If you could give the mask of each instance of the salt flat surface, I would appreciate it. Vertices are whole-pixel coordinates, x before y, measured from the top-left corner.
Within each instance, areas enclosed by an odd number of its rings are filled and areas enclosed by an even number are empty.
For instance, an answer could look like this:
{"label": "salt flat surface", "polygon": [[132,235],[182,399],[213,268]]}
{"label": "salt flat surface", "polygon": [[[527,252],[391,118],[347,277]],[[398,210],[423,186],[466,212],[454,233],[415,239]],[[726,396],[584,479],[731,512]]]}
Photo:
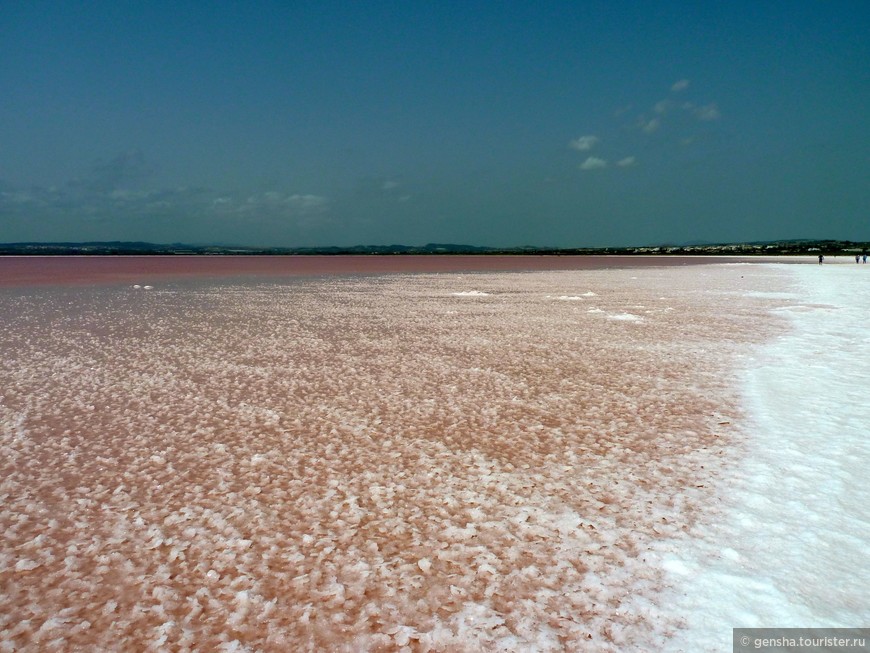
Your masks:
{"label": "salt flat surface", "polygon": [[870,479],[867,474],[870,449],[870,323],[866,301],[870,294],[870,267],[849,265],[770,267],[791,282],[786,290],[755,289],[750,296],[770,296],[785,301],[774,311],[788,320],[790,329],[759,350],[747,363],[744,378],[746,414],[742,459],[720,482],[721,515],[693,531],[691,545],[672,541],[661,546],[661,564],[669,570],[673,591],[667,599],[688,626],[668,642],[667,651],[730,651],[732,627],[862,627],[870,623]]}
{"label": "salt flat surface", "polygon": [[721,490],[746,458],[748,412],[740,387],[748,356],[762,341],[791,334],[793,279],[783,271],[766,266],[714,265],[698,267],[558,272],[416,275],[298,280],[288,284],[181,282],[145,290],[125,287],[0,290],[0,650],[420,650],[457,651],[658,650],[686,638],[709,618],[679,609],[680,596],[691,602],[692,580],[703,576],[709,551],[700,543],[713,518],[732,510]]}

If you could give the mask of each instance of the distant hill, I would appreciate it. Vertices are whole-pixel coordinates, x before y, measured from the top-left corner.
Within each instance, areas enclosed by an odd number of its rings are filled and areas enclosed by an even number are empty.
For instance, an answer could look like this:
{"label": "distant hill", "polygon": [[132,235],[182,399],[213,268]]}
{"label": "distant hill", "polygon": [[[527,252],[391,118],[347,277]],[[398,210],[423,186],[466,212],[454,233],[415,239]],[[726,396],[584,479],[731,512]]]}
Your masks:
{"label": "distant hill", "polygon": [[134,241],[56,242],[38,242],[0,243],[0,255],[412,255],[661,255],[802,255],[822,253],[829,255],[862,253],[870,250],[870,242],[860,242],[836,240],[792,240],[713,244],[705,243],[626,247],[558,248],[528,246],[500,248],[443,243],[432,243],[421,246],[413,246],[397,244],[387,245],[332,246],[312,247],[262,247],[219,245],[192,245],[180,243],[162,244]]}

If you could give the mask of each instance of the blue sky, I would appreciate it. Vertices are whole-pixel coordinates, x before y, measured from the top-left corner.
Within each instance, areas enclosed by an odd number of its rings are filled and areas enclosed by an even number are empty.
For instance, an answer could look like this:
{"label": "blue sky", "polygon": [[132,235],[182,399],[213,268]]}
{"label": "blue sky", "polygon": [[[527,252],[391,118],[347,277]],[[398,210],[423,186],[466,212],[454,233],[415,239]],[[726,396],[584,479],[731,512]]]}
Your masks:
{"label": "blue sky", "polygon": [[594,246],[797,238],[870,239],[870,2],[613,2],[237,2],[10,2],[0,12],[0,241],[120,240],[298,246],[446,242],[486,245]]}

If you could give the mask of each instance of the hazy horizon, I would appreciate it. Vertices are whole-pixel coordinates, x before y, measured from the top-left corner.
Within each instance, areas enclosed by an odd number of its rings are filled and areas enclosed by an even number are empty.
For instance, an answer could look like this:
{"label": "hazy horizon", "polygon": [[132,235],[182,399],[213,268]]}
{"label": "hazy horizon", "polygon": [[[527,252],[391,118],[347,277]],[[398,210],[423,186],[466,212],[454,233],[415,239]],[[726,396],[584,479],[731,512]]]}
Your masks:
{"label": "hazy horizon", "polygon": [[464,248],[502,250],[520,250],[524,249],[539,250],[626,249],[664,247],[709,247],[751,245],[759,245],[771,243],[802,243],[849,242],[859,244],[867,241],[852,241],[847,239],[825,238],[797,238],[744,241],[719,242],[699,240],[690,240],[679,242],[657,242],[631,243],[622,245],[584,246],[533,245],[526,243],[509,244],[496,246],[485,243],[475,244],[460,242],[360,242],[341,245],[330,243],[297,246],[280,245],[243,244],[238,242],[202,241],[198,242],[186,241],[159,242],[136,240],[127,240],[49,241],[45,240],[31,241],[0,242],[4,246],[37,245],[53,246],[116,245],[140,245],[154,247],[224,248],[283,249],[327,249],[384,248],[397,247],[419,249],[439,247],[444,248]]}
{"label": "hazy horizon", "polygon": [[0,242],[129,241],[207,243],[292,247],[394,243],[457,243],[482,246],[601,247],[704,241],[715,243],[795,239],[812,232],[833,239],[866,241],[870,198],[866,107],[870,101],[870,6],[856,2],[829,4],[798,2],[781,7],[744,2],[690,7],[672,1],[645,8],[629,2],[448,5],[326,2],[307,7],[260,1],[211,9],[158,2],[135,6],[98,2],[83,8],[36,2],[9,6],[0,19],[0,82],[6,90],[0,109]]}

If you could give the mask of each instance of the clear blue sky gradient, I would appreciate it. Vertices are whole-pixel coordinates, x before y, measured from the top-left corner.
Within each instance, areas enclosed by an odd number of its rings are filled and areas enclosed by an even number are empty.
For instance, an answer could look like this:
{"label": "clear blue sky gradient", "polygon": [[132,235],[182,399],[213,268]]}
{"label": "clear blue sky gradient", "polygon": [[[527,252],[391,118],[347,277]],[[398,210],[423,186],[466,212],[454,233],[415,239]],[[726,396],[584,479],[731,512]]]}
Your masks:
{"label": "clear blue sky gradient", "polygon": [[870,231],[870,2],[627,2],[148,2],[8,2],[0,12],[0,241],[126,240],[295,246],[446,242],[486,245],[597,246],[814,237],[869,240]]}

